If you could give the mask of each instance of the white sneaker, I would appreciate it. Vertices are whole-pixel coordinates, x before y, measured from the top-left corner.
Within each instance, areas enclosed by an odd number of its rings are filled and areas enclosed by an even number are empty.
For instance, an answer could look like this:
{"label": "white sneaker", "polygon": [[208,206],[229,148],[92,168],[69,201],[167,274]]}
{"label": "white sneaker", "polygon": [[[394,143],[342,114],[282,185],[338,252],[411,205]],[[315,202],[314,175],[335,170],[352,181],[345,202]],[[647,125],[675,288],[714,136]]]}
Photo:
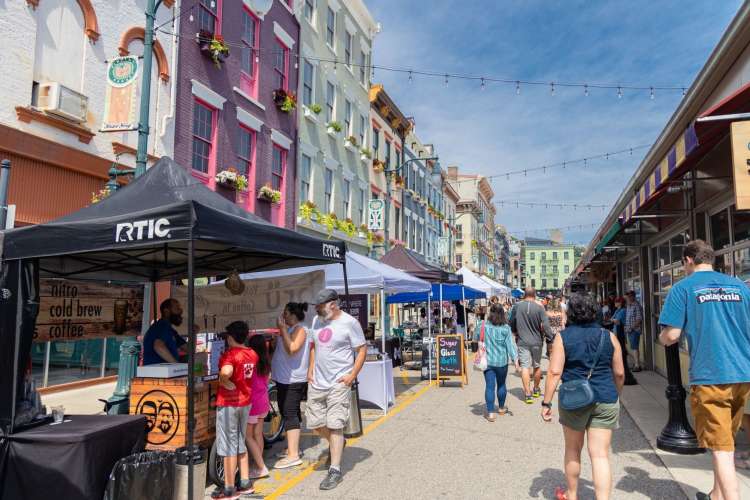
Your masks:
{"label": "white sneaker", "polygon": [[250,475],[249,479],[259,479],[264,478],[269,476],[269,471],[267,467],[262,468],[264,469],[260,469],[252,468],[250,471]]}
{"label": "white sneaker", "polygon": [[303,463],[300,458],[292,459],[288,458],[290,457],[285,457],[277,462],[274,466],[275,469],[285,469],[301,465]]}

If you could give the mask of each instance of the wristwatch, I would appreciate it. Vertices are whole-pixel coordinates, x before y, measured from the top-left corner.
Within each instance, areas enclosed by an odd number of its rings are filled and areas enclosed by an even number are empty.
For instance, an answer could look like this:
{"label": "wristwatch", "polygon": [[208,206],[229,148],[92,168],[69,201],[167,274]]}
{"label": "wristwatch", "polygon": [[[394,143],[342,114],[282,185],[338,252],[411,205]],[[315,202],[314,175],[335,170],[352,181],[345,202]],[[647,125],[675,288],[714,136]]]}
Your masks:
{"label": "wristwatch", "polygon": [[552,407],[552,403],[546,403],[543,401],[542,400],[541,404],[543,407],[551,409]]}

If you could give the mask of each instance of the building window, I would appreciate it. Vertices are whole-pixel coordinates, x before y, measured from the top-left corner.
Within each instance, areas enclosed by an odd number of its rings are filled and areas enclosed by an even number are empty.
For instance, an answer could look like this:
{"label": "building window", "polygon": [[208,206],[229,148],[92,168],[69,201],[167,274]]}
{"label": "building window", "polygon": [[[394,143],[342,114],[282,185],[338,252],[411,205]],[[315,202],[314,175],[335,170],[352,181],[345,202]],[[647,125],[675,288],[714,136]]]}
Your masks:
{"label": "building window", "polygon": [[569,259],[569,253],[570,252],[566,251],[564,253],[564,259]]}
{"label": "building window", "polygon": [[403,229],[403,239],[404,243],[408,248],[409,234],[409,226],[410,220],[408,216],[404,218]]}
{"label": "building window", "polygon": [[301,184],[300,197],[301,201],[309,201],[310,190],[311,172],[311,157],[310,157],[302,153],[301,160],[301,167],[300,174]]}
{"label": "building window", "polygon": [[346,64],[351,71],[352,68],[352,63],[353,41],[353,36],[347,31],[345,31],[344,44],[344,60]]}
{"label": "building window", "polygon": [[558,274],[559,270],[558,272],[558,267],[557,265],[553,265],[553,274]]}
{"label": "building window", "polygon": [[283,149],[275,145],[274,145],[273,149],[271,185],[273,189],[281,191],[283,187],[284,174],[287,152]]}
{"label": "building window", "polygon": [[304,0],[304,13],[305,19],[312,24],[314,23],[315,0]]}
{"label": "building window", "polygon": [[333,172],[331,169],[325,168],[324,189],[324,207],[325,211],[329,213],[334,212],[332,204],[333,180]]}
{"label": "building window", "polygon": [[344,125],[345,137],[353,136],[353,130],[352,125],[353,117],[352,108],[352,104],[347,98],[345,101],[345,108]]}
{"label": "building window", "polygon": [[401,151],[397,148],[395,148],[396,156],[395,155],[396,162],[395,166],[398,167],[401,165]]}
{"label": "building window", "polygon": [[410,248],[415,250],[416,246],[416,228],[417,224],[416,221],[412,221],[410,231]]}
{"label": "building window", "polygon": [[239,126],[238,168],[240,174],[247,176],[251,170],[252,166],[253,153],[255,148],[255,132]]}
{"label": "building window", "polygon": [[541,268],[541,272],[542,274],[546,274],[547,272],[547,267],[546,265],[542,265]]}
{"label": "building window", "polygon": [[221,3],[222,0],[199,0],[198,7],[198,26],[199,30],[208,32],[214,35],[220,34],[220,20],[219,15]]}
{"label": "building window", "polygon": [[536,287],[536,283],[535,279],[531,279],[531,287],[534,288]]}
{"label": "building window", "polygon": [[335,86],[331,82],[327,82],[326,87],[326,117],[327,123],[331,123],[334,119],[335,115]]}
{"label": "building window", "polygon": [[461,254],[456,254],[455,257],[455,266],[458,268],[462,267],[463,259],[463,255]]}
{"label": "building window", "polygon": [[342,185],[342,191],[343,207],[344,217],[349,219],[350,215],[350,196],[351,192],[350,190],[351,186],[351,182],[344,178]]}
{"label": "building window", "polygon": [[558,256],[558,252],[554,251],[552,253],[552,258],[553,260],[557,260]]}
{"label": "building window", "polygon": [[535,271],[535,266],[530,266],[530,272],[531,274],[535,274],[536,270]]}
{"label": "building window", "polygon": [[542,252],[541,253],[541,258],[542,260],[546,260],[547,253],[544,251]]}
{"label": "building window", "polygon": [[330,48],[335,50],[334,43],[335,45],[335,21],[336,16],[334,11],[328,6],[327,13],[326,36],[326,41]]}
{"label": "building window", "polygon": [[386,169],[390,169],[391,167],[391,143],[390,141],[386,139],[385,144],[385,163]]}
{"label": "building window", "polygon": [[547,288],[547,279],[542,279],[542,288],[545,289]]}
{"label": "building window", "polygon": [[570,267],[569,265],[565,265],[564,268],[564,272],[567,274],[571,273],[570,272]]}
{"label": "building window", "polygon": [[379,150],[380,140],[379,131],[377,128],[373,127],[372,135],[373,157],[375,159],[379,159]]}
{"label": "building window", "polygon": [[241,41],[242,45],[241,60],[240,85],[241,90],[252,97],[257,98],[258,89],[257,80],[258,71],[256,59],[257,51],[259,46],[260,20],[246,9],[243,9],[243,29]]}
{"label": "building window", "polygon": [[555,289],[559,288],[559,283],[558,279],[554,279],[553,282],[553,286]]}
{"label": "building window", "polygon": [[288,88],[289,66],[289,48],[284,45],[281,41],[277,39],[274,61],[274,72],[276,88],[287,90]]}
{"label": "building window", "polygon": [[209,166],[211,159],[213,147],[214,129],[214,110],[198,101],[194,101],[193,130],[192,167],[195,170],[207,174],[209,173]]}
{"label": "building window", "polygon": [[358,209],[359,213],[359,217],[358,221],[360,225],[365,223],[365,207],[366,203],[365,194],[365,189],[359,188],[359,204]]}
{"label": "building window", "polygon": [[537,255],[533,252],[530,252],[529,257],[530,260],[535,260],[535,255]]}
{"label": "building window", "polygon": [[360,115],[360,123],[359,132],[360,130],[359,139],[359,144],[361,148],[365,148],[365,137],[367,124],[365,115]]}
{"label": "building window", "polygon": [[364,51],[360,51],[360,67],[359,69],[360,83],[365,86],[367,85],[367,66],[366,62],[367,60],[367,56]]}
{"label": "building window", "polygon": [[304,105],[310,107],[313,103],[313,99],[314,65],[307,60],[303,60],[303,94],[302,96]]}

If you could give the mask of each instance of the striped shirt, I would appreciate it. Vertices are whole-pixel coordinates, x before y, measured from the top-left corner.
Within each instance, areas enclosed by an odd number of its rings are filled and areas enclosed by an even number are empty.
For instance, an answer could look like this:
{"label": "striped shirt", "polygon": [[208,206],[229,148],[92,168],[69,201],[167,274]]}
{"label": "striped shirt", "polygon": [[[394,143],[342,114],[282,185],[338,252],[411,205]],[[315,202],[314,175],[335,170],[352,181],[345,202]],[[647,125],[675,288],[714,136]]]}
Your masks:
{"label": "striped shirt", "polygon": [[481,338],[481,325],[485,323],[485,338],[484,340],[487,352],[488,366],[499,367],[506,366],[510,360],[515,361],[518,357],[517,351],[511,330],[508,325],[495,326],[488,322],[483,321],[476,326],[474,334],[474,340],[478,342]]}

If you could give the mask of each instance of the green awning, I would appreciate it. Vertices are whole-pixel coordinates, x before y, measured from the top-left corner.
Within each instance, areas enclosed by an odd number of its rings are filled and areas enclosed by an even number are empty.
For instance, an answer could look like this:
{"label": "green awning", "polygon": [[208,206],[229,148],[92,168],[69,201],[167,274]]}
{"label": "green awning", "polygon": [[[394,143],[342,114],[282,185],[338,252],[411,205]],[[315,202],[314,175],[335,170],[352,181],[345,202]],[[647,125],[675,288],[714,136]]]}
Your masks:
{"label": "green awning", "polygon": [[616,221],[613,225],[602,238],[595,248],[595,253],[600,254],[604,249],[614,238],[618,234],[622,227],[619,221]]}

